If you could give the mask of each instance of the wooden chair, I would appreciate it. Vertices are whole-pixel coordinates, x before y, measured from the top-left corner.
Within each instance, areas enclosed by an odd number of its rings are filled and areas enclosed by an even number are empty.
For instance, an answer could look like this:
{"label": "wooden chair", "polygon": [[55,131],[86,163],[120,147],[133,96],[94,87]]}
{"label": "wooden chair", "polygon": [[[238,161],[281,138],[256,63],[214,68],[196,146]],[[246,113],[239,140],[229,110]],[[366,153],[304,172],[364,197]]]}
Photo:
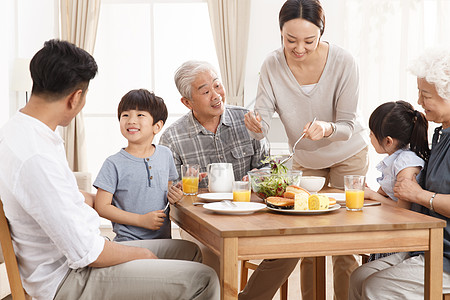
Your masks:
{"label": "wooden chair", "polygon": [[5,263],[12,296],[13,300],[31,300],[31,296],[27,295],[23,287],[16,258],[13,247],[10,232],[9,225],[4,212],[3,208],[3,204],[0,198],[0,239],[1,245],[3,252]]}
{"label": "wooden chair", "polygon": [[[247,284],[248,276],[248,270],[250,269],[255,271],[258,266],[258,264],[253,263],[247,260],[243,260],[241,263],[241,277],[240,290],[244,289],[245,285]],[[280,300],[287,300],[288,288],[288,279],[286,279],[286,280],[282,285],[280,288]]]}

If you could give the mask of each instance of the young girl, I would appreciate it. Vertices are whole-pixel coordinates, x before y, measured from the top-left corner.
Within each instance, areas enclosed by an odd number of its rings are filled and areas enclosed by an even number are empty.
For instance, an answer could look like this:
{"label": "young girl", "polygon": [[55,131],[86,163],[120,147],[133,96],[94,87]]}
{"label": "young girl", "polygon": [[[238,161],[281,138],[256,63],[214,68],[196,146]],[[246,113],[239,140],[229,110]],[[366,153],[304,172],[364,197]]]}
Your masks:
{"label": "young girl", "polygon": [[395,201],[399,207],[409,208],[410,203],[396,198],[394,195],[393,189],[397,179],[405,177],[415,179],[423,167],[429,155],[428,140],[427,136],[428,122],[423,114],[415,110],[412,105],[404,101],[397,101],[384,103],[374,110],[370,117],[369,122],[370,134],[371,142],[377,153],[382,154],[388,154],[388,156],[377,165],[377,168],[383,175],[376,180],[380,185],[379,191],[375,192],[367,187],[365,191],[365,198],[376,200],[386,203],[396,205],[390,201]]}
{"label": "young girl", "polygon": [[[412,105],[404,101],[397,101],[384,103],[374,110],[370,117],[369,122],[370,134],[371,142],[377,153],[382,154],[389,154],[377,165],[377,169],[381,172],[381,177],[377,178],[377,182],[381,185],[377,193],[366,186],[365,192],[365,198],[379,201],[384,203],[410,209],[410,202],[396,198],[393,191],[396,181],[401,178],[406,178],[417,180],[417,177],[429,156],[428,140],[427,136],[428,122],[423,114],[414,109]],[[369,260],[372,260],[392,254],[387,252],[386,254],[372,254]]]}

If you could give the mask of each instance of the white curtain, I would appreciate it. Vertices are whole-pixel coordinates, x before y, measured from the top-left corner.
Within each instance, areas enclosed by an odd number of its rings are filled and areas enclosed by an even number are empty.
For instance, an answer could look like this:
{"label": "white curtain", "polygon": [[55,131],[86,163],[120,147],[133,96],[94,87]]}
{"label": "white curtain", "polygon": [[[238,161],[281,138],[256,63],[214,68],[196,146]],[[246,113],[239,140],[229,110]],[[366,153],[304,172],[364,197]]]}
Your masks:
{"label": "white curtain", "polygon": [[208,5],[212,29],[223,83],[226,90],[228,104],[244,106],[244,91],[245,69],[246,64],[250,13],[250,0],[208,0]]}
{"label": "white curtain", "polygon": [[[431,47],[438,46],[449,46],[450,40],[448,34],[450,27],[450,0],[363,0],[324,0],[327,22],[325,30],[325,40],[335,41],[338,45],[350,51],[357,61],[360,73],[360,108],[366,127],[372,111],[382,103],[390,101],[403,100],[410,102],[417,110],[423,111],[417,102],[417,85],[416,78],[408,72],[410,62]],[[380,176],[375,166],[384,156],[376,154],[373,147],[369,147],[370,165],[368,176],[371,187],[376,189],[376,178]],[[429,134],[431,135],[436,125],[430,122]]]}
{"label": "white curtain", "polygon": [[356,57],[360,71],[360,101],[366,121],[373,110],[382,103],[401,99],[409,102],[419,109],[417,102],[417,89],[416,78],[408,73],[408,67],[411,61],[424,52],[428,47],[449,45],[450,40],[447,33],[450,28],[450,19],[448,15],[450,11],[450,0],[444,0],[350,0],[342,0],[339,6],[341,11],[328,11],[328,15],[332,13],[341,16],[342,30],[344,34],[340,46],[350,51]]}
{"label": "white curtain", "polygon": [[[61,26],[61,39],[71,42],[93,55],[95,43],[100,9],[100,0],[60,0]],[[87,157],[85,141],[85,132],[82,112],[80,112],[68,126],[63,129],[63,137],[65,144],[67,158],[72,171],[87,171]]]}

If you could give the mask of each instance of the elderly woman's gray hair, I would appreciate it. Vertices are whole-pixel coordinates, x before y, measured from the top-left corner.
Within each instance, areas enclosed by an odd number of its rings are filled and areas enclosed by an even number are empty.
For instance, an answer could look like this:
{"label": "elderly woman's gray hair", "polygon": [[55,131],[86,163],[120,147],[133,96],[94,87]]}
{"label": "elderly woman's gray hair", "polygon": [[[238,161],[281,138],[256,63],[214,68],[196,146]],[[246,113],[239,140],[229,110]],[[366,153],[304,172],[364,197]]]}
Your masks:
{"label": "elderly woman's gray hair", "polygon": [[429,83],[434,85],[439,96],[446,100],[450,100],[450,49],[436,48],[428,50],[418,58],[411,63],[410,69],[411,73],[419,78],[424,78]]}
{"label": "elderly woman's gray hair", "polygon": [[210,63],[203,61],[190,60],[182,64],[177,70],[174,76],[175,83],[178,90],[181,95],[182,96],[188,99],[192,99],[191,96],[192,83],[194,82],[198,74],[204,72],[211,72],[217,75],[218,74],[215,69]]}

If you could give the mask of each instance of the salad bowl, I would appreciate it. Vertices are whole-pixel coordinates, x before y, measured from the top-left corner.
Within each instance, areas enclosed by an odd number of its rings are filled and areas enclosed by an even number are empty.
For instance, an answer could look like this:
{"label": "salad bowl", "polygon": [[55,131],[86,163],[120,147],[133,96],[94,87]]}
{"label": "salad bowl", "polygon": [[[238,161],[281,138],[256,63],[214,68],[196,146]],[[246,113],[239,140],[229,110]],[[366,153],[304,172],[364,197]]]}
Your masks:
{"label": "salad bowl", "polygon": [[260,198],[264,199],[268,197],[275,196],[282,197],[285,191],[287,186],[292,185],[299,185],[302,177],[302,171],[294,170],[287,170],[283,172],[274,173],[267,169],[248,171],[249,180],[251,184],[252,191],[256,193]]}

